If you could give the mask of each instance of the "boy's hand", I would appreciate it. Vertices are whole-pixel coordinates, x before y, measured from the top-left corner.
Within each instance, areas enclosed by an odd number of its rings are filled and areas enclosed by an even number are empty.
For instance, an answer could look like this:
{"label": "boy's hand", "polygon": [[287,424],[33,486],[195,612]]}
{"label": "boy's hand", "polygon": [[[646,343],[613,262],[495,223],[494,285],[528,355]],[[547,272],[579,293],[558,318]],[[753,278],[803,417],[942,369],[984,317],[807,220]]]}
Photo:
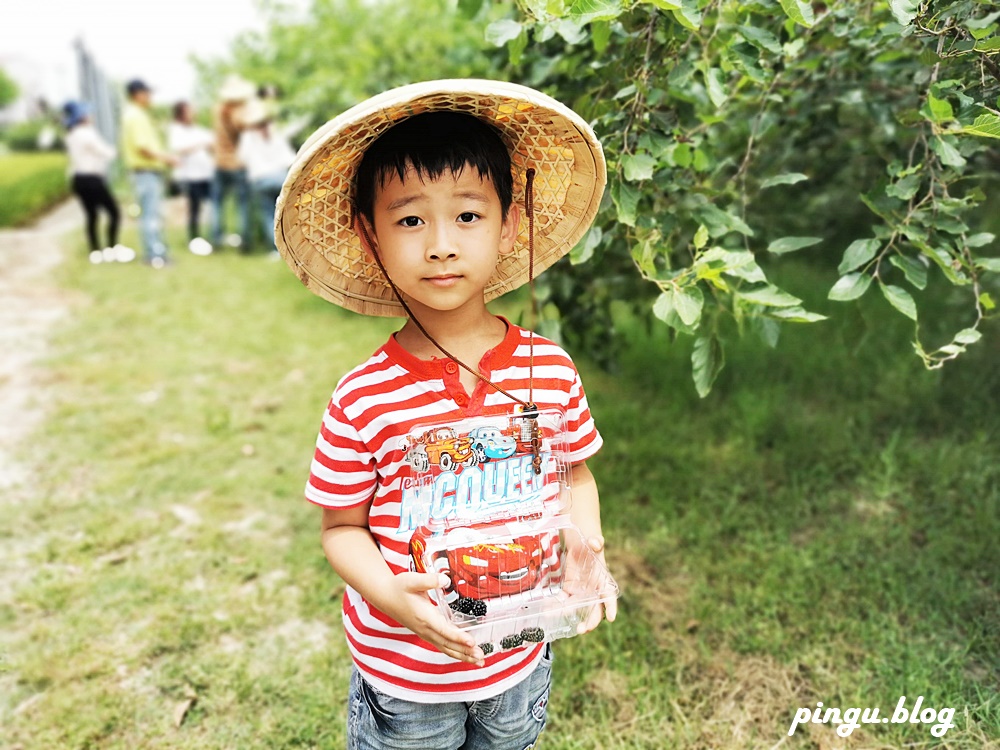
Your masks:
{"label": "boy's hand", "polygon": [[382,608],[385,613],[445,654],[458,660],[483,666],[485,662],[485,656],[472,637],[448,622],[441,614],[437,607],[428,597],[427,592],[448,585],[447,578],[435,573],[418,573],[408,572],[395,575],[396,594],[390,605]]}
{"label": "boy's hand", "polygon": [[[617,614],[617,597],[611,597],[601,606],[594,607],[586,621],[579,624],[576,631],[581,634],[591,631],[599,625],[603,614],[609,622],[613,622]],[[604,548],[605,544],[604,536],[588,538],[586,542],[590,549],[597,554],[602,564],[606,567]]]}

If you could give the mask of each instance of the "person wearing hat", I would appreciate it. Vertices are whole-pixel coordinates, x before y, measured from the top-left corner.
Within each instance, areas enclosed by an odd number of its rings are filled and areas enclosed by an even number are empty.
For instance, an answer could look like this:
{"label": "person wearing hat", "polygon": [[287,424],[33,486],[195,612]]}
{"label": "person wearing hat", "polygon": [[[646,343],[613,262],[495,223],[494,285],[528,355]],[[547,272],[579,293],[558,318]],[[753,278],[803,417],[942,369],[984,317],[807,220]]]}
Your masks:
{"label": "person wearing hat", "polygon": [[[93,125],[90,106],[85,102],[71,101],[63,105],[64,125],[67,130],[65,142],[68,155],[72,190],[83,206],[86,217],[86,231],[89,248],[89,258],[92,263],[120,261],[127,262],[135,259],[135,253],[132,249],[118,243],[120,212],[119,206],[107,183],[107,173],[109,165],[116,155],[116,150],[104,140]],[[101,211],[107,214],[106,245],[99,242],[98,222]]]}
{"label": "person wearing hat", "polygon": [[143,80],[135,79],[127,84],[128,101],[123,111],[122,126],[123,160],[130,173],[136,198],[141,210],[140,226],[145,262],[155,268],[163,268],[168,262],[167,248],[163,235],[161,210],[164,188],[164,173],[167,168],[176,165],[177,159],[165,150],[161,136],[149,112],[151,104],[151,89]]}
{"label": "person wearing hat", "polygon": [[273,232],[276,202],[289,168],[295,159],[295,150],[291,147],[283,129],[274,123],[271,108],[262,100],[256,98],[249,101],[244,108],[243,117],[245,128],[241,136],[238,148],[238,156],[245,166],[248,180],[263,226],[263,236],[276,258],[277,254]]}
{"label": "person wearing hat", "polygon": [[[330,565],[346,583],[342,617],[354,664],[348,706],[348,748],[530,748],[545,724],[553,648],[536,637],[485,647],[445,617],[427,594],[448,585],[447,575],[410,572],[409,541],[414,529],[431,518],[442,518],[486,488],[487,480],[474,481],[493,459],[468,457],[461,465],[440,457],[441,475],[453,483],[428,508],[419,503],[421,478],[407,452],[408,437],[426,427],[476,417],[503,419],[556,408],[565,415],[565,457],[573,476],[572,520],[603,562],[603,542],[597,487],[586,463],[602,445],[574,362],[557,344],[488,311],[487,302],[529,281],[572,249],[594,219],[607,178],[603,152],[588,123],[556,100],[523,86],[493,80],[430,81],[388,91],[348,110],[314,133],[299,151],[278,201],[275,232],[280,255],[309,290],[343,308],[368,315],[406,317],[405,323],[380,349],[339,381],[325,411],[305,491],[306,499],[322,508],[322,546]],[[521,476],[519,457],[489,489],[516,515],[519,489],[545,480]],[[613,596],[579,627],[582,632],[616,616]]]}
{"label": "person wearing hat", "polygon": [[[254,85],[238,76],[232,75],[225,79],[218,93],[219,102],[213,111],[213,119],[215,167],[212,191],[213,215],[212,243],[218,248],[226,244],[246,249],[250,239],[251,226],[250,207],[250,190],[245,167],[238,155],[238,144],[245,125],[243,119],[243,110],[246,104],[255,94]],[[239,233],[225,234],[225,205],[227,196],[232,196],[236,205]]]}

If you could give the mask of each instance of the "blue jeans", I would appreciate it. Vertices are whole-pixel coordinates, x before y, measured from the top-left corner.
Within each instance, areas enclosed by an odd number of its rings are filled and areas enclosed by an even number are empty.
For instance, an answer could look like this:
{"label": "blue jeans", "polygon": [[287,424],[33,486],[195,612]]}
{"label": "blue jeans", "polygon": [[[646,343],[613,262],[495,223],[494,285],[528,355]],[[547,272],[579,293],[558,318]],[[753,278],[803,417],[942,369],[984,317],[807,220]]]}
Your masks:
{"label": "blue jeans", "polygon": [[264,243],[272,250],[277,250],[274,238],[274,223],[276,208],[276,201],[281,191],[285,175],[282,173],[253,181],[252,188],[260,211],[263,231]]}
{"label": "blue jeans", "polygon": [[244,251],[251,240],[250,209],[249,203],[250,197],[250,189],[245,169],[228,170],[224,169],[217,169],[212,185],[213,221],[213,243],[218,247],[222,245],[224,226],[224,205],[227,194],[234,194],[239,222],[239,229]]}
{"label": "blue jeans", "polygon": [[163,177],[159,172],[146,170],[132,171],[133,189],[141,210],[140,229],[145,259],[149,261],[156,257],[166,258],[167,249],[163,239],[162,228],[161,205],[164,190]]}
{"label": "blue jeans", "polygon": [[535,670],[522,682],[497,696],[482,701],[423,704],[390,697],[372,687],[355,669],[351,678],[348,706],[347,750],[525,750],[533,746],[546,723],[546,709],[551,683],[552,649],[547,643],[541,661]]}

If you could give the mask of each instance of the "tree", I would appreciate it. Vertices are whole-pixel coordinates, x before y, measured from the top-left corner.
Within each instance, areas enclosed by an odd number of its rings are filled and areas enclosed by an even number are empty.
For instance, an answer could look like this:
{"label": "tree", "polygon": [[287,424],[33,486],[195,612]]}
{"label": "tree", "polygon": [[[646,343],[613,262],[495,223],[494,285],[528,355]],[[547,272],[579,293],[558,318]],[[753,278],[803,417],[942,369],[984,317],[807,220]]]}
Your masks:
{"label": "tree", "polygon": [[[831,286],[830,299],[851,302],[876,285],[890,305],[915,322],[914,348],[928,367],[937,368],[980,338],[979,324],[994,313],[1000,259],[983,255],[996,238],[974,229],[987,185],[997,167],[1000,114],[993,106],[1000,92],[998,17],[993,5],[981,2],[846,1],[804,3],[799,0],[523,0],[505,5],[509,14],[488,26],[487,39],[508,48],[510,77],[547,90],[592,121],[609,157],[609,197],[592,231],[572,253],[573,271],[547,274],[545,291],[561,311],[564,336],[612,337],[610,302],[626,299],[638,313],[654,316],[680,334],[695,336],[692,371],[699,394],[706,395],[723,364],[724,341],[734,331],[752,330],[773,347],[782,323],[819,321],[795,296],[768,282],[763,269],[771,259],[824,242],[840,246],[839,279]],[[920,338],[918,305],[909,289],[924,290],[933,272],[964,295],[969,318],[939,346],[929,346]],[[461,3],[480,18],[490,4]]]}
{"label": "tree", "polygon": [[19,88],[14,80],[10,78],[8,74],[2,69],[0,69],[0,108],[5,107],[14,102],[19,95]]}

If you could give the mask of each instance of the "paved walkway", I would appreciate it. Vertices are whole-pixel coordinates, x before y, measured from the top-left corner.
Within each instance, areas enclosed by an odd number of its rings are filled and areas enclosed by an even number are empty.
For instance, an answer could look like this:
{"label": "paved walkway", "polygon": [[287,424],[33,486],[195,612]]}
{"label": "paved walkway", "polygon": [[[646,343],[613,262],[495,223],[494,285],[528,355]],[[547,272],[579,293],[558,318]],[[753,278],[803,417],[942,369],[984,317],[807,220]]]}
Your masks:
{"label": "paved walkway", "polygon": [[66,233],[82,226],[82,213],[75,201],[66,201],[29,228],[0,230],[0,491],[14,487],[25,479],[26,469],[15,461],[15,448],[39,423],[44,413],[41,402],[41,369],[37,362],[46,354],[53,327],[69,312],[70,298],[55,282],[53,272],[64,256],[60,241]]}

